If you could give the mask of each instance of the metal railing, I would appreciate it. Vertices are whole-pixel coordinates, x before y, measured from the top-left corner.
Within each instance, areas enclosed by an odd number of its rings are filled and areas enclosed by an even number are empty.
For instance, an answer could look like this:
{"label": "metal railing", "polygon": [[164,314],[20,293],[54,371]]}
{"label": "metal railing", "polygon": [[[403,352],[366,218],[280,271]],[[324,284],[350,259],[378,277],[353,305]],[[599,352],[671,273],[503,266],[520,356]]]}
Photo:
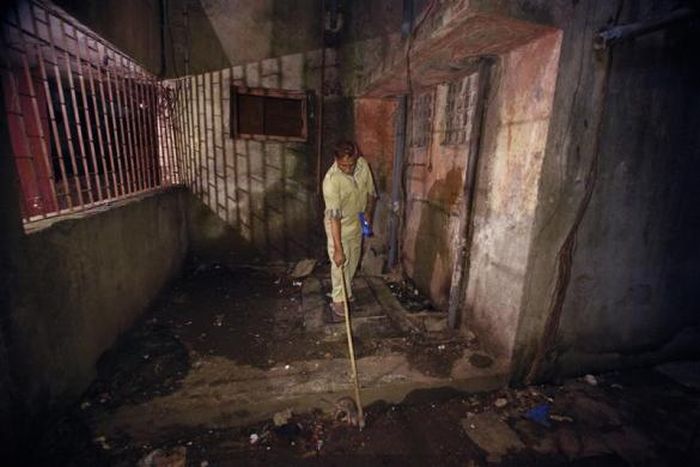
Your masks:
{"label": "metal railing", "polygon": [[22,1],[6,12],[2,20],[2,84],[11,143],[20,181],[23,219],[25,223],[86,209],[166,186],[181,183],[180,159],[178,155],[172,89],[115,47],[61,11],[37,1]]}

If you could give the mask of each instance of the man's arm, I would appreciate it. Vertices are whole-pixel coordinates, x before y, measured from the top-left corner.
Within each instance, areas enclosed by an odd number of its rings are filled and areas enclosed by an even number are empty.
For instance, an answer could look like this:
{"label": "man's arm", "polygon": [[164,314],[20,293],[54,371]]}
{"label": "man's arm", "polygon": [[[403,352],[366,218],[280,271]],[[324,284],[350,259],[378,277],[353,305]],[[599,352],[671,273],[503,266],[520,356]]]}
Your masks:
{"label": "man's arm", "polygon": [[365,212],[365,216],[368,223],[372,226],[373,224],[373,218],[376,202],[377,196],[373,193],[367,193],[367,199]]}
{"label": "man's arm", "polygon": [[343,248],[341,238],[341,220],[337,218],[331,218],[330,221],[330,227],[333,245],[334,247],[333,260],[336,266],[340,267],[345,263],[346,259]]}

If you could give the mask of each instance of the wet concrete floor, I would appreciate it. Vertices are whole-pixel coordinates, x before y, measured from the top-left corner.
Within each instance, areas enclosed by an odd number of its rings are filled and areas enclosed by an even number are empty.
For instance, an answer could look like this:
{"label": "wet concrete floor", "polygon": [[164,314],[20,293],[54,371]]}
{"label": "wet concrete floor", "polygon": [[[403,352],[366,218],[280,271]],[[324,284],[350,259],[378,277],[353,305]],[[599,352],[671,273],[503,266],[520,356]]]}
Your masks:
{"label": "wet concrete floor", "polygon": [[386,307],[398,307],[373,278],[358,278],[354,320],[364,401],[367,408],[367,428],[361,432],[341,419],[333,401],[350,392],[346,342],[341,326],[319,323],[327,288],[323,266],[303,281],[289,277],[290,265],[230,266],[212,263],[192,267],[98,363],[98,377],[82,399],[64,415],[50,421],[23,463],[50,465],[295,465],[661,465],[697,465],[700,457],[698,434],[700,395],[696,386],[684,386],[654,370],[638,370],[568,381],[564,384],[504,390],[501,365],[479,350],[478,338],[455,336],[434,324],[445,318],[434,310],[426,310],[408,284],[392,284],[397,296],[412,297],[414,316],[386,320]]}

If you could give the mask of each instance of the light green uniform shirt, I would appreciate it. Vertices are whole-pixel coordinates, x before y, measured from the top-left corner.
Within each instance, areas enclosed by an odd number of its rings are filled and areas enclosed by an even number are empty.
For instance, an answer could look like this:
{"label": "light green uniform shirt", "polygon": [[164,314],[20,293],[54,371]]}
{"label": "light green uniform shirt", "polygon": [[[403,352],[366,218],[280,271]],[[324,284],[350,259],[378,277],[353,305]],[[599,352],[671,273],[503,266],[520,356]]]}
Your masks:
{"label": "light green uniform shirt", "polygon": [[335,162],[326,173],[322,184],[325,207],[324,223],[328,232],[328,219],[341,219],[341,237],[344,239],[361,235],[361,229],[358,214],[365,211],[367,204],[367,195],[375,197],[376,193],[370,168],[364,157],[359,157],[357,161],[353,175],[348,175],[338,168]]}

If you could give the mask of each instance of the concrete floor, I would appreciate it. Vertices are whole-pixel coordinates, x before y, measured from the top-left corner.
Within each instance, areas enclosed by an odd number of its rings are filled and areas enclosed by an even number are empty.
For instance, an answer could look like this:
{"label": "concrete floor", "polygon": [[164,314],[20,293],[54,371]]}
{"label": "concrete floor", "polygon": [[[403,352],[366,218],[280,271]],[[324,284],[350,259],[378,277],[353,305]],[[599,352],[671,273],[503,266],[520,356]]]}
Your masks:
{"label": "concrete floor", "polygon": [[[220,429],[251,424],[287,409],[300,413],[315,410],[332,411],[334,399],[353,394],[344,324],[326,324],[324,317],[327,310],[328,266],[318,266],[313,274],[301,280],[288,276],[292,265],[282,264],[247,266],[208,263],[195,266],[177,283],[164,293],[148,314],[99,363],[99,377],[83,401],[83,412],[95,436],[115,439],[123,436],[149,443],[193,427]],[[352,306],[353,325],[363,404],[395,403],[445,390],[472,392],[491,390],[505,385],[506,366],[479,351],[478,339],[459,336],[444,329],[445,314],[435,310],[407,312],[380,277],[357,277],[354,283],[357,300]]]}
{"label": "concrete floor", "polygon": [[[569,381],[562,385],[504,389],[505,367],[479,350],[478,339],[453,336],[438,325],[445,318],[438,310],[421,311],[407,301],[398,302],[380,278],[361,277],[356,280],[355,332],[367,426],[362,433],[333,415],[335,398],[351,393],[345,336],[339,326],[323,323],[327,274],[323,267],[302,281],[288,277],[290,265],[237,266],[212,263],[193,266],[98,363],[98,377],[81,401],[61,417],[50,421],[25,463],[44,465],[135,465],[248,465],[510,465],[605,465],[692,465],[700,459],[698,365],[668,365],[658,370],[629,371]],[[400,297],[413,296],[413,290],[391,285]],[[530,415],[533,409],[548,412],[540,421]]]}

